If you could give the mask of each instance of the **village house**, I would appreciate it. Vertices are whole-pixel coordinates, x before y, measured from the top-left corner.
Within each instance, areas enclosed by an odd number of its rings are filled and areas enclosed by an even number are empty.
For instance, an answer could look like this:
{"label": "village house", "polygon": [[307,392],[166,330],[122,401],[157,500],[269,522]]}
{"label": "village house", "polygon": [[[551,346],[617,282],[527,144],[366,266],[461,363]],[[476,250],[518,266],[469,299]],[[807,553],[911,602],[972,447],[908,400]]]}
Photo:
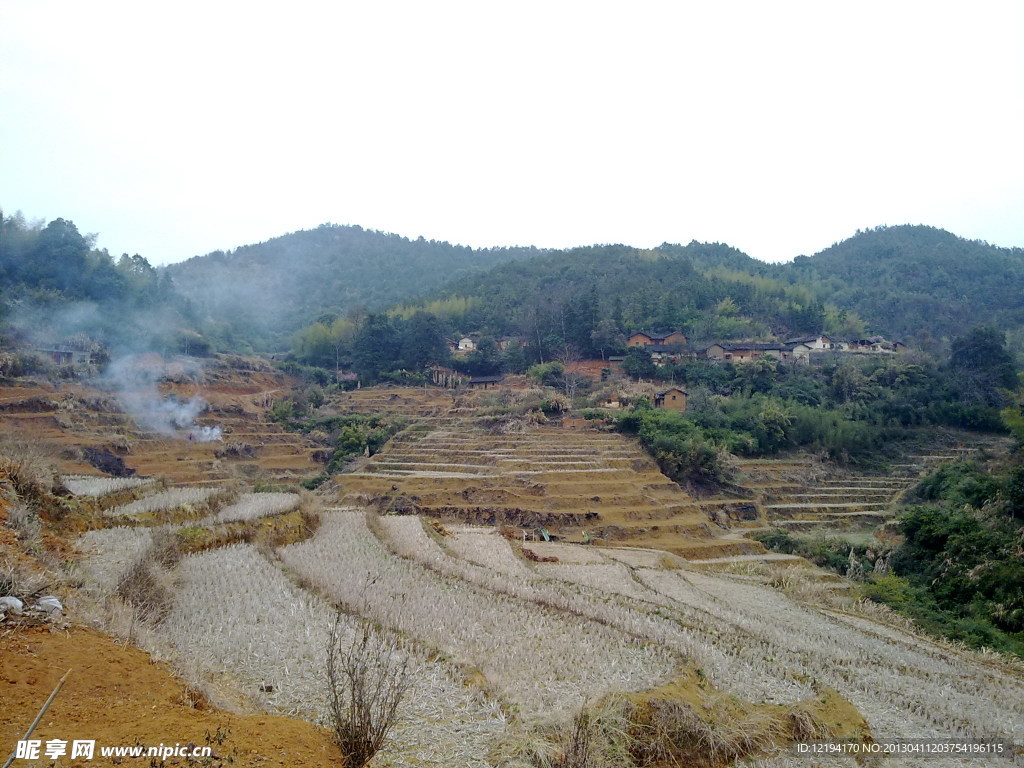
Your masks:
{"label": "village house", "polygon": [[460,351],[472,351],[476,349],[476,343],[471,337],[462,337],[457,343],[457,349]]}
{"label": "village house", "polygon": [[675,348],[683,346],[687,343],[687,337],[682,333],[678,331],[668,331],[664,332],[638,332],[633,334],[627,339],[626,346],[629,347],[648,346],[657,345]]}
{"label": "village house", "polygon": [[88,365],[91,361],[91,352],[71,348],[65,345],[47,345],[45,346],[34,347],[34,351],[47,357],[54,363],[58,365]]}
{"label": "village house", "polygon": [[810,350],[837,349],[837,345],[829,336],[819,335],[799,337],[787,339],[782,343],[793,346],[801,345]]}
{"label": "village house", "polygon": [[868,354],[879,354],[894,353],[896,350],[896,345],[880,336],[873,336],[865,339],[851,340],[848,344],[847,351]]}
{"label": "village house", "polygon": [[677,387],[673,387],[663,391],[657,392],[654,399],[654,404],[655,408],[660,408],[674,410],[682,412],[686,410],[687,392]]}
{"label": "village house", "polygon": [[705,356],[712,360],[739,363],[749,362],[767,356],[786,361],[793,360],[792,349],[785,345],[777,342],[767,343],[739,342],[737,343],[720,343],[712,344],[704,350]]}
{"label": "village house", "polygon": [[498,375],[496,376],[479,376],[470,378],[468,383],[471,389],[484,389],[484,390],[496,388],[503,380],[503,376]]}

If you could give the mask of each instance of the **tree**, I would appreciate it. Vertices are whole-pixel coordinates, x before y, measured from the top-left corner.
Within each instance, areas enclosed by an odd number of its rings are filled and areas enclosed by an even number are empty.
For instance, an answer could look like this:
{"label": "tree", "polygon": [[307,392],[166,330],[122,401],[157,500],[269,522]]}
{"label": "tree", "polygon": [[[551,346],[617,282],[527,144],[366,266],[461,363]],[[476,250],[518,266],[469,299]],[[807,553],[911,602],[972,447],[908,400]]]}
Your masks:
{"label": "tree", "polygon": [[1005,334],[990,326],[978,326],[963,336],[955,339],[951,344],[950,369],[954,373],[956,384],[967,401],[992,406],[1001,405],[1004,399],[999,390],[1013,388],[1017,382],[1015,361],[1006,348]]}
{"label": "tree", "polygon": [[366,317],[354,338],[352,352],[354,369],[362,377],[369,380],[375,380],[381,372],[393,368],[393,361],[389,353],[394,341],[394,329],[389,317],[384,314],[371,314]]}
{"label": "tree", "polygon": [[574,345],[566,344],[560,349],[556,359],[562,365],[562,372],[559,383],[571,403],[584,379],[578,371],[577,366],[581,359],[579,351]]}
{"label": "tree", "polygon": [[629,348],[622,365],[622,370],[628,375],[636,379],[645,378],[653,378],[658,370],[652,360],[650,352],[645,347],[639,346]]}
{"label": "tree", "polygon": [[440,322],[433,314],[421,311],[414,313],[405,323],[402,335],[400,356],[404,367],[413,370],[421,370],[428,365],[444,361],[448,353]]}
{"label": "tree", "polygon": [[478,347],[461,360],[453,360],[452,364],[456,369],[473,376],[495,375],[501,371],[502,358],[496,343],[493,339],[484,337],[477,345]]}
{"label": "tree", "polygon": [[600,320],[591,332],[591,346],[600,353],[602,361],[606,359],[606,353],[617,352],[624,347],[624,339],[615,322],[610,316]]}

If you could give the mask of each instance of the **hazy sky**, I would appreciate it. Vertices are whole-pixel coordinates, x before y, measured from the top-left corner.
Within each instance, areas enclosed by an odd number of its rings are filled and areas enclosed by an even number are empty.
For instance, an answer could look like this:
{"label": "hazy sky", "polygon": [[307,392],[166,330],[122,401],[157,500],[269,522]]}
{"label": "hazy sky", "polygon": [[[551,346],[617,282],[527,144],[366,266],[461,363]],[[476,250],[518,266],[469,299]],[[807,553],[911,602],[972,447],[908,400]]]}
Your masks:
{"label": "hazy sky", "polygon": [[779,260],[817,251],[866,227],[921,222],[1003,246],[1024,246],[1024,4],[1018,0],[839,1],[511,2],[292,2],[0,0],[0,208],[35,218],[70,218],[114,255],[138,252],[157,264],[334,222],[477,246],[528,244],[549,247],[618,242],[641,246],[695,240],[727,242],[760,259]]}

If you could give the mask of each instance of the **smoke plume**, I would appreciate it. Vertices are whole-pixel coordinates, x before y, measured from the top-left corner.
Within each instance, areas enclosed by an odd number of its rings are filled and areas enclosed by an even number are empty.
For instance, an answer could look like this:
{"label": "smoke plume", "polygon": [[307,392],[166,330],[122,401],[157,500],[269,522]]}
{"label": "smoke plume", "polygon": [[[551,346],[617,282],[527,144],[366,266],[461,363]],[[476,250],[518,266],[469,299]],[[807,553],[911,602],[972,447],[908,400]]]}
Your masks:
{"label": "smoke plume", "polygon": [[221,427],[198,426],[196,420],[206,407],[206,402],[199,394],[184,400],[173,394],[165,396],[160,393],[158,383],[163,380],[187,383],[201,379],[202,371],[195,361],[183,359],[168,362],[155,355],[128,355],[112,362],[106,371],[105,382],[115,393],[122,406],[142,428],[153,431],[163,436],[200,442],[222,440]]}

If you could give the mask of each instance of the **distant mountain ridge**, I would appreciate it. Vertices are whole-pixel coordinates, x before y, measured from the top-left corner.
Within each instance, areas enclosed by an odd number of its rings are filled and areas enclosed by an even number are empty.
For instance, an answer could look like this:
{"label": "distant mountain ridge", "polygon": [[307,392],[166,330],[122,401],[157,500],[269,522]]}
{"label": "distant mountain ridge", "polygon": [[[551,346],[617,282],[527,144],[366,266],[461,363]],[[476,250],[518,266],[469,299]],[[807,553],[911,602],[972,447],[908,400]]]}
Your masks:
{"label": "distant mountain ridge", "polygon": [[871,325],[888,333],[912,338],[926,332],[934,336],[954,336],[964,329],[983,321],[1006,330],[1024,327],[1024,248],[1002,248],[978,241],[967,240],[937,228],[919,225],[878,227],[861,232],[810,257],[797,257],[793,262],[771,271],[795,284],[811,285],[817,294],[870,320]]}
{"label": "distant mountain ridge", "polygon": [[[751,338],[828,330],[850,334],[858,329],[925,345],[942,343],[981,321],[1024,335],[1024,250],[1000,248],[925,226],[892,226],[863,231],[816,254],[780,264],[763,263],[726,244],[663,245],[652,250],[620,245],[590,246],[556,251],[531,248],[478,249],[372,231],[356,226],[324,225],[257,244],[199,257],[167,268],[177,289],[188,298],[219,348],[250,344],[258,351],[287,350],[293,332],[322,318],[339,316],[351,310],[378,311],[401,304],[412,305],[440,297],[472,297],[476,308],[449,321],[463,330],[480,330],[494,334],[521,333],[537,305],[554,303],[595,318],[611,315],[624,331],[653,327],[683,327],[695,338]],[[601,308],[576,305],[595,300]]]}
{"label": "distant mountain ridge", "polygon": [[449,280],[513,259],[527,258],[542,252],[534,248],[474,249],[442,242],[416,239],[350,226],[324,224],[317,228],[290,233],[258,244],[242,246],[230,252],[216,252],[167,267],[179,292],[188,297],[199,315],[223,342],[246,341],[263,351],[286,348],[292,332],[325,314],[339,315],[356,308],[375,310],[422,295]]}

